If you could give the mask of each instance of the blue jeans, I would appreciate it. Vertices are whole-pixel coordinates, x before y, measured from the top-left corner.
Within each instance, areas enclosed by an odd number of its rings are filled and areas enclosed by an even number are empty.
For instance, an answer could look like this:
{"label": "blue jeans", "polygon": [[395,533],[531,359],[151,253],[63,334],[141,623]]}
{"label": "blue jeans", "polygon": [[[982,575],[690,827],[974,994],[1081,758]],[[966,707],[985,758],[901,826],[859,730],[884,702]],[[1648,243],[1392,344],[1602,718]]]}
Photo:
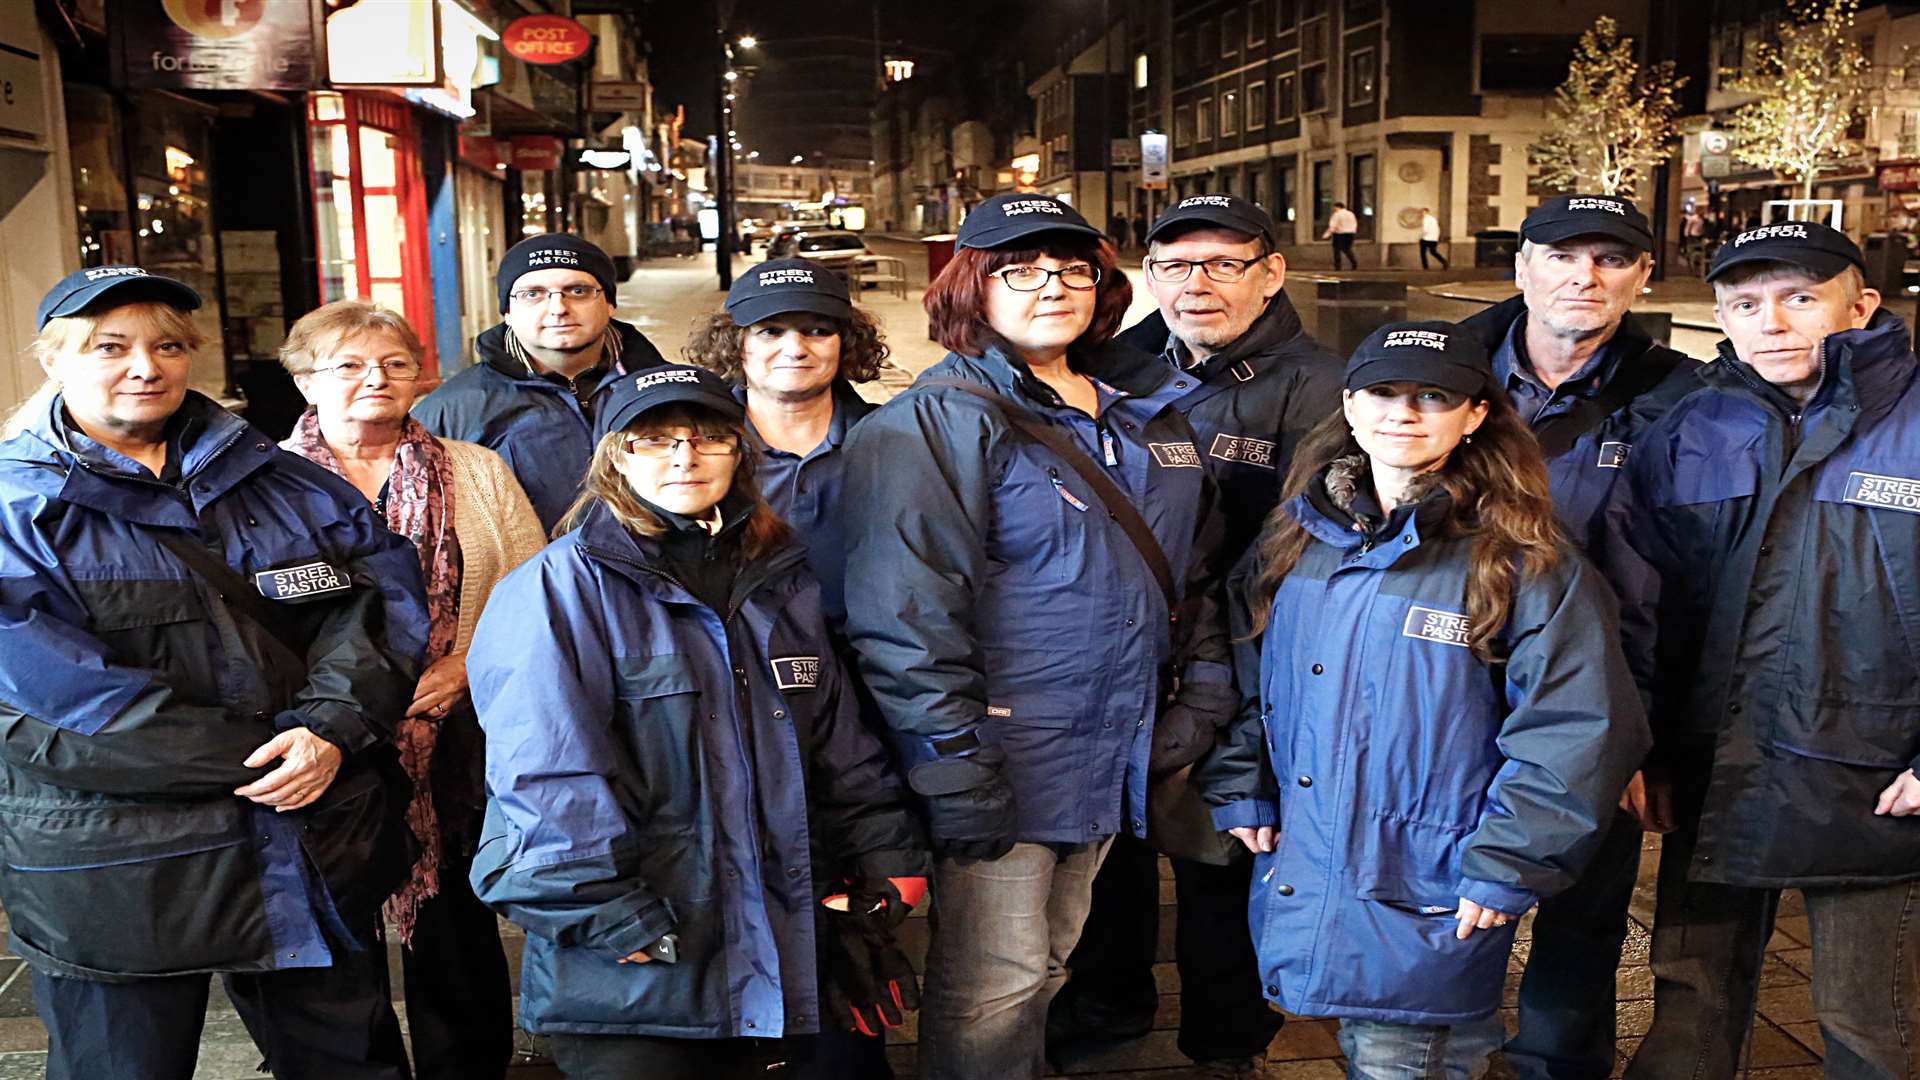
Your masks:
{"label": "blue jeans", "polygon": [[1534,921],[1532,945],[1518,996],[1519,1032],[1505,1045],[1505,1056],[1522,1080],[1607,1080],[1615,1066],[1615,1030],[1616,974],[1628,928],[1628,909],[1636,882],[1643,832],[1633,817],[1617,813],[1600,849],[1582,876],[1566,892],[1542,901]]}
{"label": "blue jeans", "polygon": [[1048,1006],[1067,980],[1067,960],[1079,938],[1091,906],[1092,882],[1111,843],[1111,837],[1087,844],[1017,844],[1000,860],[935,859],[931,929],[919,1026],[918,1067],[921,1080],[1028,1080],[1045,1074],[1044,1035]]}
{"label": "blue jeans", "polygon": [[1484,1019],[1448,1026],[1429,1026],[1342,1018],[1337,1040],[1348,1061],[1347,1080],[1476,1080],[1487,1072],[1490,1055],[1501,1046],[1504,1027],[1497,1013]]}

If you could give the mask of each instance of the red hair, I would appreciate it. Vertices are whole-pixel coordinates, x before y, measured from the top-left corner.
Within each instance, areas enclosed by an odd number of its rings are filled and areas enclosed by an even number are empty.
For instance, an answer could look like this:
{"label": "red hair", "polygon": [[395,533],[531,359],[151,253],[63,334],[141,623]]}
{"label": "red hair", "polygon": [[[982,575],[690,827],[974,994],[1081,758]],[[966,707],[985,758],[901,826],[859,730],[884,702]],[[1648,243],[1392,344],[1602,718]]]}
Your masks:
{"label": "red hair", "polygon": [[1073,343],[1074,350],[1102,345],[1117,334],[1132,298],[1131,283],[1118,267],[1116,252],[1109,241],[1061,237],[1039,247],[994,249],[959,248],[940,274],[931,283],[923,299],[932,337],[949,350],[962,356],[981,357],[990,346],[1006,347],[985,319],[985,291],[993,280],[987,275],[1006,266],[1031,263],[1043,255],[1064,261],[1083,260],[1098,268],[1099,273],[1093,317],[1087,330]]}

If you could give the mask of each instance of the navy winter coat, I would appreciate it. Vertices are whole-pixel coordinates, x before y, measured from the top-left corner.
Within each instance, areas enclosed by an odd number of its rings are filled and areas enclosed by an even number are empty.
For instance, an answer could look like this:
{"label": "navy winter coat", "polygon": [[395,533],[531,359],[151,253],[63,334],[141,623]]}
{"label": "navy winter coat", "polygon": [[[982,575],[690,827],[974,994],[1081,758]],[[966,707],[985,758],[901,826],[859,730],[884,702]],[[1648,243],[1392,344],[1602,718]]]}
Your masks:
{"label": "navy winter coat", "polygon": [[588,405],[584,409],[572,388],[561,382],[531,374],[506,352],[505,337],[511,331],[501,323],[478,335],[474,349],[481,361],[452,377],[415,405],[411,414],[436,436],[477,443],[500,453],[529,497],[544,530],[550,533],[577,495],[600,434],[593,415],[617,376],[666,363],[656,348],[634,326],[615,320],[610,324],[623,336],[620,364],[605,371],[587,396]]}
{"label": "navy winter coat", "polygon": [[[713,611],[673,579],[654,541],[634,536],[601,507],[581,526],[502,579],[481,619],[468,660],[472,690],[487,739],[488,810],[471,878],[479,898],[528,931],[521,981],[521,1022],[531,1031],[711,1038],[809,1033],[820,1029],[815,946],[815,903],[842,879],[923,875],[927,868],[924,841],[879,742],[862,727],[820,614],[818,590],[796,545],[746,565],[735,582],[729,611]],[[617,963],[670,932],[678,938],[678,962]]]}
{"label": "navy winter coat", "polygon": [[[382,527],[364,498],[339,477],[275,446],[270,438],[198,394],[189,393],[170,427],[174,437],[164,481],[68,425],[59,400],[0,448],[0,858],[0,897],[10,918],[14,951],[50,974],[113,981],[205,971],[241,972],[328,967],[334,959],[322,931],[364,933],[405,863],[394,826],[405,792],[388,792],[371,760],[412,698],[428,626],[417,555],[410,544]],[[275,767],[247,768],[241,762],[279,731],[304,726],[345,749],[347,762],[321,799],[303,810],[280,813],[231,794]],[[162,544],[163,537],[199,544],[264,593],[281,596],[275,637]]]}
{"label": "navy winter coat", "polygon": [[1313,538],[1274,598],[1259,646],[1240,648],[1240,684],[1249,698],[1230,743],[1204,762],[1200,779],[1219,827],[1278,825],[1275,852],[1257,855],[1248,912],[1267,996],[1291,1012],[1442,1026],[1485,1016],[1497,1009],[1515,927],[1477,931],[1465,943],[1455,939],[1459,898],[1515,915],[1574,882],[1593,853],[1649,743],[1643,711],[1620,647],[1612,592],[1587,561],[1568,547],[1556,566],[1518,586],[1507,625],[1497,639],[1498,665],[1479,661],[1467,645],[1465,594],[1472,540],[1449,532],[1449,500],[1437,491],[1368,528],[1318,488],[1285,504]]}
{"label": "navy winter coat", "polygon": [[1765,382],[1722,342],[1720,360],[1699,369],[1698,386],[1641,438],[1629,469],[1632,490],[1609,556],[1644,557],[1665,585],[1628,598],[1633,640],[1654,642],[1638,667],[1648,676],[1662,765],[1672,743],[1711,743],[1711,775],[1674,775],[1676,784],[1708,785],[1690,878],[1748,886],[1781,887],[1889,882],[1920,877],[1920,821],[1871,814],[1879,792],[1905,770],[1920,766],[1920,389],[1904,323],[1882,310],[1868,328],[1835,334],[1821,342],[1822,382],[1805,407]]}
{"label": "navy winter coat", "polygon": [[1015,840],[1032,842],[1089,842],[1128,828],[1144,836],[1147,760],[1171,642],[1165,601],[1137,550],[1070,465],[1016,431],[988,401],[928,379],[957,379],[986,386],[1061,429],[1131,497],[1186,585],[1193,658],[1182,675],[1193,682],[1227,684],[1230,658],[1214,587],[1218,576],[1195,549],[1212,551],[1218,526],[1212,487],[1176,402],[1190,382],[1147,354],[1113,344],[1074,364],[1100,382],[1101,414],[1097,421],[1066,405],[1023,366],[994,351],[978,359],[951,354],[854,429],[847,446],[848,636],[906,767],[935,759],[934,740],[972,733],[1005,751],[1016,811]]}

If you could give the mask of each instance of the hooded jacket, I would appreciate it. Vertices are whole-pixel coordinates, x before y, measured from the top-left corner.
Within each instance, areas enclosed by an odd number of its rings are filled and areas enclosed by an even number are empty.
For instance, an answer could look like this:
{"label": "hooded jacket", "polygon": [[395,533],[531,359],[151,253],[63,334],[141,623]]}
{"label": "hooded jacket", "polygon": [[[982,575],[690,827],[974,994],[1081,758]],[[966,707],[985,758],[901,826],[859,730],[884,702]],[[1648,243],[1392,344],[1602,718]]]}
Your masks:
{"label": "hooded jacket", "polygon": [[[1189,384],[1175,405],[1194,428],[1202,458],[1221,491],[1221,506],[1225,521],[1220,562],[1230,568],[1257,535],[1278,502],[1294,451],[1307,434],[1340,407],[1343,360],[1303,331],[1298,312],[1284,291],[1275,295],[1263,313],[1234,344],[1182,373]],[[1155,310],[1121,335],[1119,341],[1143,352],[1161,356],[1169,344],[1169,331],[1162,315]]]}
{"label": "hooded jacket", "polygon": [[576,497],[601,432],[594,418],[605,392],[619,375],[666,363],[652,343],[630,324],[615,319],[609,324],[620,334],[623,344],[619,363],[605,368],[584,395],[562,382],[530,373],[525,365],[508,354],[505,339],[510,330],[503,322],[479,334],[474,345],[479,362],[452,377],[415,405],[411,414],[436,436],[481,444],[501,455],[532,503],[544,531],[549,534]]}
{"label": "hooded jacket", "polygon": [[1192,640],[1184,680],[1225,685],[1231,676],[1213,569],[1200,553],[1212,550],[1218,526],[1212,486],[1175,403],[1187,384],[1152,357],[1112,343],[1073,363],[1096,380],[1103,404],[1098,421],[1067,405],[1023,365],[994,350],[982,357],[950,355],[855,428],[846,443],[848,556],[847,633],[899,756],[909,768],[938,758],[936,742],[971,737],[1004,749],[1015,806],[1014,839],[1031,842],[1090,842],[1128,828],[1144,836],[1147,762],[1173,636],[1163,595],[1138,551],[1071,466],[1015,430],[996,406],[931,379],[978,383],[1061,429],[1131,497],[1184,584],[1182,603]]}
{"label": "hooded jacket", "polygon": [[1291,1012],[1443,1026],[1489,1015],[1499,1006],[1514,926],[1454,938],[1460,897],[1515,916],[1573,883],[1597,848],[1621,792],[1648,747],[1645,717],[1620,647],[1611,591],[1585,559],[1568,547],[1555,566],[1518,582],[1508,621],[1495,641],[1496,664],[1482,662],[1469,647],[1465,599],[1473,539],[1453,533],[1451,501],[1442,489],[1428,489],[1382,518],[1361,508],[1373,502],[1364,457],[1357,454],[1332,464],[1305,494],[1284,505],[1312,538],[1295,568],[1280,584],[1259,642],[1238,648],[1239,683],[1247,700],[1230,743],[1204,763],[1200,778],[1219,827],[1278,825],[1274,852],[1256,856],[1249,916],[1267,996]]}
{"label": "hooded jacket", "polygon": [[[406,862],[396,816],[406,794],[388,790],[374,761],[412,696],[428,629],[418,559],[410,543],[384,529],[361,494],[328,471],[274,446],[268,436],[192,391],[173,418],[166,481],[68,425],[60,399],[0,447],[0,779],[0,897],[10,918],[13,949],[40,971],[109,982],[210,971],[243,972],[326,967],[346,934],[364,934]],[[318,802],[283,814],[231,794],[275,767],[247,768],[241,762],[279,731],[304,726],[344,749],[346,763]],[[202,544],[281,613],[270,631],[165,545]]]}
{"label": "hooded jacket", "polygon": [[[528,932],[521,981],[521,1021],[530,1031],[715,1038],[811,1033],[821,1024],[814,939],[817,901],[845,880],[924,875],[926,844],[880,743],[864,729],[820,613],[819,593],[797,544],[740,565],[724,611],[708,606],[675,577],[661,540],[633,535],[601,506],[583,524],[503,579],[485,613],[468,660],[473,693],[487,740],[488,809],[471,876],[478,897]],[[678,960],[622,965],[618,961],[671,933],[677,939]]]}
{"label": "hooded jacket", "polygon": [[1711,771],[1675,774],[1675,783],[1706,786],[1691,879],[1761,887],[1868,884],[1920,878],[1920,822],[1872,814],[1879,792],[1908,768],[1920,767],[1920,390],[1906,325],[1883,308],[1867,328],[1830,335],[1820,343],[1820,383],[1804,407],[1765,381],[1723,341],[1719,360],[1700,369],[1695,388],[1642,436],[1629,469],[1631,491],[1609,534],[1608,561],[1642,561],[1651,568],[1622,613],[1642,629],[1637,669],[1648,682],[1663,766],[1683,744],[1710,745]]}

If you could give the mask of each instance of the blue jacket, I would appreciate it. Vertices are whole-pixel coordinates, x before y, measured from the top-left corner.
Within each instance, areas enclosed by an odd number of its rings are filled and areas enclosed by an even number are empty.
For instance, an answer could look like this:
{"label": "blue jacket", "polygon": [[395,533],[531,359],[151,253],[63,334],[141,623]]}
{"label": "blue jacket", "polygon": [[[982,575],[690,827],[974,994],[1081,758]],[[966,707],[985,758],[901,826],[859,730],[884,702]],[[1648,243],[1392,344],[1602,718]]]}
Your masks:
{"label": "blue jacket", "polygon": [[[1465,943],[1455,939],[1458,898],[1516,915],[1575,881],[1596,848],[1648,740],[1643,711],[1619,644],[1613,596],[1589,563],[1569,547],[1556,566],[1521,583],[1495,650],[1503,662],[1490,667],[1467,647],[1464,598],[1472,540],[1453,534],[1450,501],[1438,490],[1366,527],[1318,481],[1310,493],[1285,504],[1312,539],[1274,598],[1257,650],[1241,648],[1241,684],[1250,699],[1232,739],[1203,764],[1201,778],[1220,827],[1279,825],[1275,852],[1256,856],[1249,915],[1267,996],[1291,1012],[1442,1026],[1488,1015],[1498,1008],[1514,927],[1477,932]],[[1354,473],[1353,457],[1332,466]]]}
{"label": "blue jacket", "polygon": [[602,372],[588,394],[585,409],[571,387],[556,379],[532,375],[505,351],[506,325],[500,323],[477,336],[474,349],[482,361],[458,373],[416,404],[411,414],[436,436],[477,443],[500,453],[529,497],[544,530],[550,533],[577,495],[600,433],[594,420],[598,405],[618,375],[666,363],[657,350],[634,326],[616,320],[611,324],[622,336],[623,346],[619,364]]}
{"label": "blue jacket", "polygon": [[[202,971],[242,972],[330,966],[332,941],[367,931],[406,862],[395,824],[405,793],[387,790],[375,761],[413,694],[428,627],[417,555],[410,544],[382,527],[365,499],[340,477],[274,446],[270,438],[198,394],[189,393],[170,426],[169,466],[160,478],[67,425],[59,399],[0,447],[0,777],[0,900],[10,916],[14,950],[41,971],[111,982]],[[269,771],[241,763],[279,730],[307,726],[347,751],[346,764],[319,802],[284,815],[231,794]],[[271,632],[162,544],[168,539],[200,544],[274,601],[280,615]]]}
{"label": "blue jacket", "polygon": [[[1636,666],[1652,695],[1657,767],[1688,766],[1672,780],[1704,797],[1691,879],[1769,888],[1880,883],[1920,877],[1920,822],[1872,813],[1879,792],[1908,768],[1920,768],[1920,382],[1905,323],[1883,310],[1868,328],[1830,335],[1821,344],[1821,385],[1804,407],[1762,379],[1723,343],[1719,360],[1700,369],[1695,388],[1643,436],[1632,458],[1627,512],[1617,517],[1608,561],[1635,556],[1651,566],[1650,587],[1624,596],[1631,641],[1643,644]],[[1672,754],[1688,744],[1707,753],[1711,768],[1694,753]]]}
{"label": "blue jacket", "polygon": [[[487,739],[488,808],[471,879],[481,899],[526,930],[520,1020],[530,1031],[716,1038],[814,1032],[819,1026],[814,927],[816,901],[842,879],[925,874],[925,845],[879,743],[861,726],[820,615],[818,593],[796,545],[748,564],[738,575],[726,613],[705,606],[669,575],[653,541],[637,538],[601,507],[581,526],[508,575],[496,589],[477,630],[468,661],[472,690]],[[623,965],[616,961],[671,933],[678,939],[678,961]]]}
{"label": "blue jacket", "polygon": [[1100,382],[1101,416],[1097,422],[1065,404],[1030,372],[996,352],[979,358],[950,355],[855,428],[847,443],[848,590],[848,632],[867,682],[908,768],[935,758],[934,741],[972,734],[1004,749],[1016,810],[1015,839],[1034,842],[1089,842],[1128,828],[1144,836],[1147,760],[1170,649],[1169,616],[1160,590],[1134,546],[1068,464],[1014,430],[990,403],[928,379],[957,379],[986,386],[1063,430],[1131,496],[1186,586],[1193,658],[1182,676],[1194,682],[1228,683],[1230,657],[1214,592],[1219,575],[1195,550],[1214,551],[1218,519],[1211,486],[1177,402],[1176,376],[1154,357],[1112,344],[1075,364]]}

